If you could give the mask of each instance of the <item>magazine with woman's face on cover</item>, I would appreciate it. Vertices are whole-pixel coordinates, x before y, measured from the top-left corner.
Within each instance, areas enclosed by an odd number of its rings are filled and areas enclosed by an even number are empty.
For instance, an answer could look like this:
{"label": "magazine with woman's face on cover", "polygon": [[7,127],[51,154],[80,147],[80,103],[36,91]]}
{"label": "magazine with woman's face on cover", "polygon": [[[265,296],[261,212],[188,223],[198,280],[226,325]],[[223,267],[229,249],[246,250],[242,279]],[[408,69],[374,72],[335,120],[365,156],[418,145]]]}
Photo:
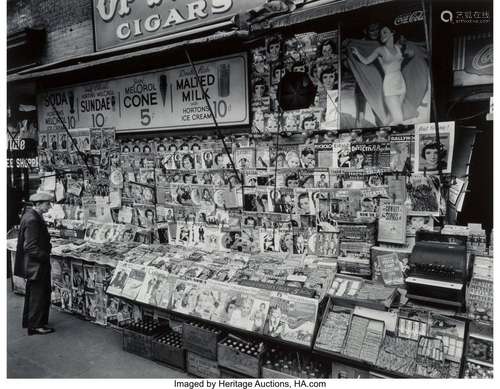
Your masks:
{"label": "magazine with woman's face on cover", "polygon": [[418,173],[429,172],[434,174],[440,171],[443,173],[451,173],[453,157],[455,122],[441,122],[439,125],[439,141],[438,141],[434,123],[428,123],[420,124],[415,126],[415,168]]}

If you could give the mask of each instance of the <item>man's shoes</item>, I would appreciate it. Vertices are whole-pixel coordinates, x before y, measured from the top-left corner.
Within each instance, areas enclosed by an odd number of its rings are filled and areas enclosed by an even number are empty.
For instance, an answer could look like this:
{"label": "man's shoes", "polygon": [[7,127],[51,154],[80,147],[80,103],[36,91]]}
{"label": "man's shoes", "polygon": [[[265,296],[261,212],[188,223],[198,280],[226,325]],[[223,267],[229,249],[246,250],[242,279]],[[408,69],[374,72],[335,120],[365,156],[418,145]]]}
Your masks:
{"label": "man's shoes", "polygon": [[56,331],[52,328],[45,327],[41,327],[39,328],[28,328],[28,334],[29,336],[34,335],[44,335],[49,334],[54,332]]}

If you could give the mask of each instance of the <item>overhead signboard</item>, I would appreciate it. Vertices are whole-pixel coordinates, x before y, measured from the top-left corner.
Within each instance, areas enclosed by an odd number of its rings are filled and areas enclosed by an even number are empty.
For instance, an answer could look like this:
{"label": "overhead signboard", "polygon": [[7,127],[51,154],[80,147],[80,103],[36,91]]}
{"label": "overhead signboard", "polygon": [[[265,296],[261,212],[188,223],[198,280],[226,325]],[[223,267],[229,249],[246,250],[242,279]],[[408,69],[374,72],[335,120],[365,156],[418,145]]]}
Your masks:
{"label": "overhead signboard", "polygon": [[[214,122],[210,112],[210,107],[220,126],[236,126],[249,124],[249,116],[247,58],[245,52],[208,61],[194,63],[199,79],[190,65],[182,65],[146,73],[45,91],[37,96],[39,130],[43,132],[59,132],[64,130],[61,119],[68,129],[83,128],[115,127],[117,132],[140,131],[171,130],[214,127]],[[209,108],[203,95],[202,88],[208,96]]]}
{"label": "overhead signboard", "polygon": [[125,45],[154,38],[225,21],[237,14],[260,6],[266,2],[265,0],[143,0],[139,1],[127,0],[93,0],[93,8],[96,47],[98,51],[113,47]]}

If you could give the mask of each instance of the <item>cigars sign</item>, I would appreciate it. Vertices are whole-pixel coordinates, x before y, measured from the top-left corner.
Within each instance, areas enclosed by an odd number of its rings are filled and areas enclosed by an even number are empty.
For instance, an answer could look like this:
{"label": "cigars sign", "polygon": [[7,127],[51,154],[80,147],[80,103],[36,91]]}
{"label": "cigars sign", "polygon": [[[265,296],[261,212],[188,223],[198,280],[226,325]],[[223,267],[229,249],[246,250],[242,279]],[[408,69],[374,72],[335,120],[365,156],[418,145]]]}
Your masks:
{"label": "cigars sign", "polygon": [[[64,131],[60,118],[68,129],[87,128],[115,127],[117,132],[167,130],[214,127],[214,122],[210,112],[210,107],[220,126],[249,125],[247,58],[245,53],[232,55],[195,63],[199,79],[190,65],[182,65],[147,73],[45,91],[37,96],[38,119],[40,132],[55,132]],[[209,108],[201,90],[208,95]]]}
{"label": "cigars sign", "polygon": [[94,24],[96,40],[96,50],[100,50],[132,43],[179,32],[228,20],[233,16],[239,13],[264,4],[266,0],[93,0],[94,12]]}

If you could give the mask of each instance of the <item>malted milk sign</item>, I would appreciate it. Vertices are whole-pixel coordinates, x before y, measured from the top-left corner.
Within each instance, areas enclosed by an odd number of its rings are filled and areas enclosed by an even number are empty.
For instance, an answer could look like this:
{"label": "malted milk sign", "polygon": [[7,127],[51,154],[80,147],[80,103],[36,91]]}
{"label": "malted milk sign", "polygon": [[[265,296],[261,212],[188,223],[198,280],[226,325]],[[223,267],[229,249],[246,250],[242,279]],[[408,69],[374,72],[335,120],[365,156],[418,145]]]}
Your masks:
{"label": "malted milk sign", "polygon": [[68,129],[88,128],[115,127],[117,132],[136,131],[168,130],[207,127],[214,127],[214,122],[201,89],[206,92],[212,110],[220,126],[236,126],[249,124],[249,115],[247,61],[246,54],[242,53],[212,60],[195,63],[199,78],[199,86],[195,73],[190,65],[183,65],[147,73],[45,91],[37,96],[38,119],[40,132],[59,132],[64,130],[57,114],[61,117]]}
{"label": "malted milk sign", "polygon": [[266,0],[122,0],[93,0],[93,7],[96,44],[96,50],[100,50],[128,44],[199,27],[228,20],[233,16],[239,13],[259,6],[265,3]]}

